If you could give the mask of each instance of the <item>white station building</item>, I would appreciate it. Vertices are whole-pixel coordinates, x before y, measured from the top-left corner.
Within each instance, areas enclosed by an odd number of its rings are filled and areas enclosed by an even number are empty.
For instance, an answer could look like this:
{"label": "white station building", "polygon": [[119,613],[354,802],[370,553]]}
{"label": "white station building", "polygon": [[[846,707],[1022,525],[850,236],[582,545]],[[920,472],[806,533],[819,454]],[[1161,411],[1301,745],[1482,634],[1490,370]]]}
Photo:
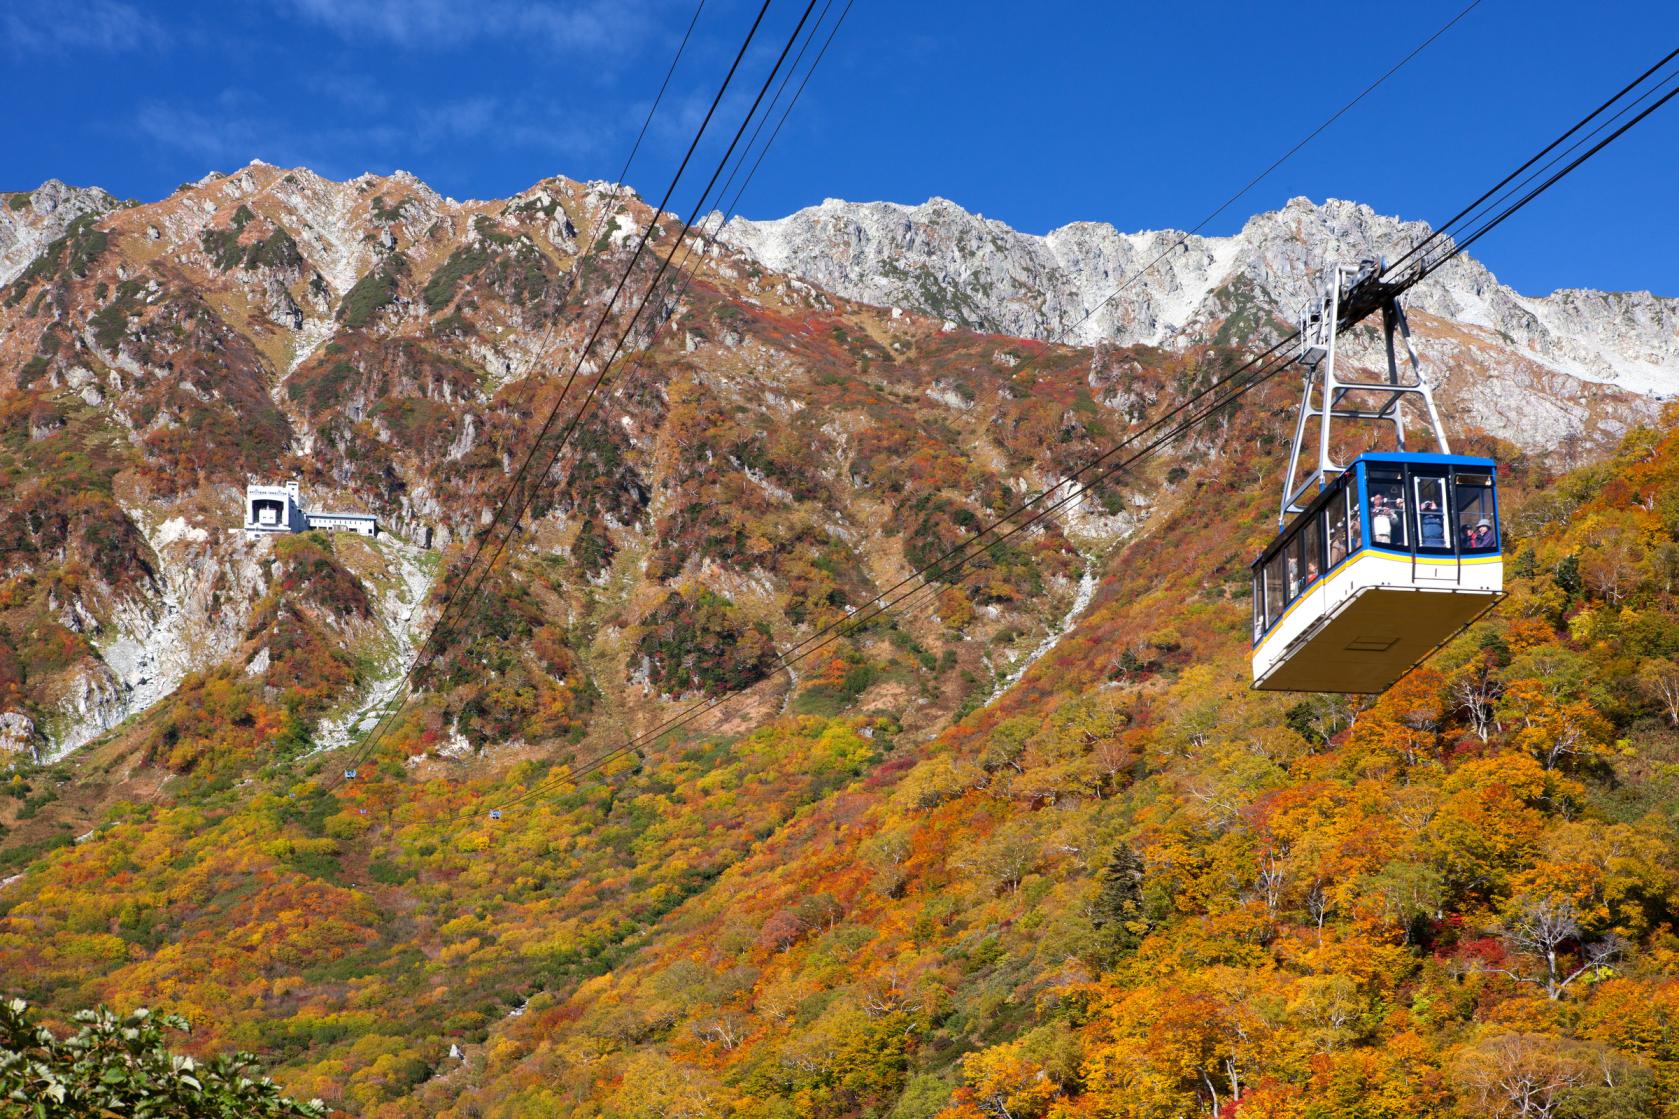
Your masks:
{"label": "white station building", "polygon": [[300,532],[314,529],[352,532],[369,537],[376,537],[378,533],[377,517],[370,514],[305,510],[301,501],[299,484],[293,481],[280,485],[249,484],[246,491],[244,531],[250,539],[263,534]]}

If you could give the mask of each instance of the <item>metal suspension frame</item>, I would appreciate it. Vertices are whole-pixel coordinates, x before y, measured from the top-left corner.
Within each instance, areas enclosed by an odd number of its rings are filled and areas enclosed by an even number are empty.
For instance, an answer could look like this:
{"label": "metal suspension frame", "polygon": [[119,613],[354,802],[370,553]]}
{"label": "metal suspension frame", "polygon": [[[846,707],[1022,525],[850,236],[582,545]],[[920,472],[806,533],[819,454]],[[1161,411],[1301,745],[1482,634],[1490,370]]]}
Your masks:
{"label": "metal suspension frame", "polygon": [[[1334,420],[1391,422],[1400,452],[1407,450],[1402,402],[1409,396],[1419,397],[1426,420],[1442,455],[1451,453],[1426,375],[1412,343],[1408,321],[1398,295],[1380,281],[1386,262],[1367,258],[1356,266],[1333,264],[1326,268],[1320,296],[1301,312],[1299,360],[1307,369],[1279,514],[1279,531],[1285,528],[1289,515],[1302,512],[1313,496],[1333,482],[1346,469],[1330,457],[1331,430]],[[1385,380],[1341,378],[1335,366],[1336,337],[1379,306],[1382,316],[1387,364]],[[1308,420],[1318,418],[1316,466],[1296,485],[1306,448]],[[1402,341],[1411,366],[1409,377],[1402,377],[1396,349],[1396,332]]]}

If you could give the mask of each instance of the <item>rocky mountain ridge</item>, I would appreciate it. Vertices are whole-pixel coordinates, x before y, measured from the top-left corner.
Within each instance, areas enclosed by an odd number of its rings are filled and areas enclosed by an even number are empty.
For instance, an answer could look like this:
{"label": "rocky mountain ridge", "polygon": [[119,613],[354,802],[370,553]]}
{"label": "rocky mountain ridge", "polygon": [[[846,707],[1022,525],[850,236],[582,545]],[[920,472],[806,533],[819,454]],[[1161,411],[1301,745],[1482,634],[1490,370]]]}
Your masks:
{"label": "rocky mountain ridge", "polygon": [[[1170,346],[1205,335],[1209,324],[1225,320],[1233,297],[1291,316],[1309,298],[1325,260],[1351,261],[1382,254],[1394,259],[1431,232],[1426,223],[1378,215],[1368,206],[1334,199],[1318,204],[1296,197],[1281,210],[1254,215],[1234,237],[1187,236],[1172,230],[1125,233],[1104,222],[1077,222],[1035,237],[936,197],[920,205],[830,200],[777,220],[732,220],[721,235],[775,270],[794,273],[849,298],[919,310],[979,329],[1091,345],[1102,341]],[[1482,341],[1558,373],[1662,398],[1679,395],[1679,300],[1638,293],[1563,289],[1541,298],[1517,294],[1467,254],[1418,287],[1408,298],[1413,308],[1475,331]]]}
{"label": "rocky mountain ridge", "polygon": [[11,283],[51,242],[64,235],[73,222],[86,215],[101,215],[120,206],[119,201],[102,189],[71,187],[55,179],[44,183],[33,191],[0,193],[0,286]]}

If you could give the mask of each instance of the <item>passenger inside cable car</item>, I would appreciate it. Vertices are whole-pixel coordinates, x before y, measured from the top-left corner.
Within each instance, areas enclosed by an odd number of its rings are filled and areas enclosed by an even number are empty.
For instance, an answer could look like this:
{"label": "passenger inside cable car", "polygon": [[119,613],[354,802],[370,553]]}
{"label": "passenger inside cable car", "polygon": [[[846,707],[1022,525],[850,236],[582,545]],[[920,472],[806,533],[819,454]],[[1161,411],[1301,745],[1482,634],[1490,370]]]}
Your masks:
{"label": "passenger inside cable car", "polygon": [[1355,460],[1296,516],[1253,566],[1255,686],[1288,690],[1379,691],[1493,602],[1502,591],[1493,461],[1483,458],[1438,454],[1372,453]]}

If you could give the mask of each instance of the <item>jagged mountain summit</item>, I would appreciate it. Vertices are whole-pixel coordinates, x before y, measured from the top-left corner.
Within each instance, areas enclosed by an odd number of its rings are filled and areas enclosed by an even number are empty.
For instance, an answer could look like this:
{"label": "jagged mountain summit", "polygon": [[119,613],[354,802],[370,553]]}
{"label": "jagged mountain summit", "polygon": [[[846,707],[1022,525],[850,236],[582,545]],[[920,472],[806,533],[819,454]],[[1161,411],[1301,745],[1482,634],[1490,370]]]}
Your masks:
{"label": "jagged mountain summit", "polygon": [[[1425,223],[1378,215],[1368,206],[1334,199],[1318,204],[1296,197],[1281,210],[1254,215],[1234,237],[1187,236],[1172,230],[1125,233],[1104,222],[1077,222],[1035,237],[936,197],[918,206],[829,200],[778,220],[731,220],[722,236],[777,271],[790,272],[853,299],[920,310],[973,328],[1088,345],[1105,341],[1169,346],[1204,337],[1237,308],[1254,305],[1289,316],[1307,300],[1326,260],[1398,255],[1431,232]],[[1659,397],[1679,396],[1679,300],[1642,293],[1565,289],[1540,298],[1517,294],[1467,254],[1453,262],[1408,297],[1413,308],[1469,329],[1480,342],[1559,373]]]}

